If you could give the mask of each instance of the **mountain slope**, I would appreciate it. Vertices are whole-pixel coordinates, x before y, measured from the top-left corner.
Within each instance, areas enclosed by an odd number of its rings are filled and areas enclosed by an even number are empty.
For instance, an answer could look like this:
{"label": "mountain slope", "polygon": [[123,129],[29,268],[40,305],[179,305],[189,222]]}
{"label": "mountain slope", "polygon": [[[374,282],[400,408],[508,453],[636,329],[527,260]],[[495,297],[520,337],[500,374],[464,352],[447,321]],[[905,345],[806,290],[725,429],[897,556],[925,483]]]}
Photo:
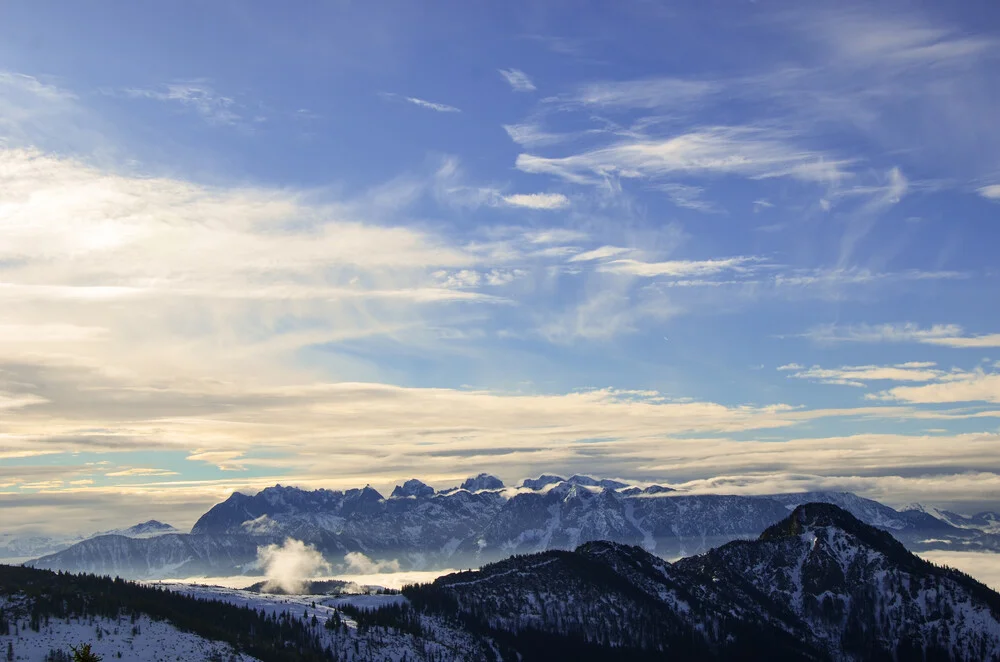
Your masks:
{"label": "mountain slope", "polygon": [[1000,660],[1000,595],[956,570],[937,567],[912,554],[886,531],[866,524],[833,503],[812,503],[797,507],[789,516],[765,530],[756,540],[735,541],[702,555],[669,564],[638,547],[605,542],[584,543],[573,552],[553,551],[513,558],[472,571],[441,577],[432,584],[404,589],[405,595],[421,609],[452,615],[504,642],[530,643],[545,655],[568,647],[586,659],[829,659],[847,662],[866,660]]}
{"label": "mountain slope", "polygon": [[716,578],[721,582],[746,582],[802,621],[828,651],[850,660],[889,659],[1000,660],[1000,595],[960,572],[935,566],[911,553],[888,533],[861,521],[835,505],[813,503],[797,507],[790,517],[766,529],[756,541],[735,541],[701,556],[679,561],[676,569],[689,574]]}

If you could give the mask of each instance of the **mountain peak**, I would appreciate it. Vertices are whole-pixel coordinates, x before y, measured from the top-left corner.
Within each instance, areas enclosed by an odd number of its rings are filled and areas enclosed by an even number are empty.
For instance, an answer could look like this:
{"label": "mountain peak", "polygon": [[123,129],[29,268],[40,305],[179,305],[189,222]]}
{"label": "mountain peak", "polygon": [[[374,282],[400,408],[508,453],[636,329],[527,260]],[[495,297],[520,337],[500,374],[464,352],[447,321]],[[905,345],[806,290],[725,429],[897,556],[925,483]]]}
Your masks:
{"label": "mountain peak", "polygon": [[390,496],[390,498],[421,497],[432,496],[436,490],[417,479],[413,478],[406,481],[401,485],[396,486]]}
{"label": "mountain peak", "polygon": [[460,487],[471,492],[482,490],[501,489],[504,487],[504,483],[498,478],[490,474],[485,473],[481,473],[476,476],[469,478],[462,483]]}
{"label": "mountain peak", "polygon": [[865,523],[846,510],[834,504],[813,502],[797,506],[787,518],[767,528],[759,537],[761,541],[801,536],[806,533],[814,532],[818,529],[833,529],[852,536],[867,546],[884,554],[899,563],[908,565],[911,558],[915,559],[900,542],[887,532]]}
{"label": "mountain peak", "polygon": [[577,485],[592,487],[599,487],[611,489],[617,489],[629,487],[627,483],[610,479],[598,479],[585,475],[576,474],[567,479],[567,482]]}
{"label": "mountain peak", "polygon": [[547,474],[543,474],[536,479],[525,478],[522,483],[522,487],[534,490],[539,490],[553,484],[564,482],[565,479],[559,476]]}

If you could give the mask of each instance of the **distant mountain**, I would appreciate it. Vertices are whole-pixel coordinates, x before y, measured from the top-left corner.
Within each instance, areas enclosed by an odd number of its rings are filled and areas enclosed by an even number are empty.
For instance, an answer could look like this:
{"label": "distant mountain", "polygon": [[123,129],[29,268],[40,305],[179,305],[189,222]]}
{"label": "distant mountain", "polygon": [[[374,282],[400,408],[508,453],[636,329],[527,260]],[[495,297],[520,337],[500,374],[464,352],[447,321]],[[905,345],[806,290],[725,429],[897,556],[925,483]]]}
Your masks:
{"label": "distant mountain", "polygon": [[82,541],[66,549],[24,564],[34,568],[135,578],[186,577],[200,575],[219,576],[254,572],[258,545],[278,540],[245,536],[213,536],[182,534],[167,534],[148,538],[131,538],[120,535],[104,535]]}
{"label": "distant mountain", "polygon": [[173,526],[154,520],[150,520],[129,527],[100,532],[85,536],[60,537],[56,536],[20,536],[0,533],[0,559],[31,558],[54,553],[65,549],[83,540],[105,535],[119,535],[131,538],[142,538],[171,533],[180,533]]}
{"label": "distant mountain", "polygon": [[472,492],[483,490],[492,490],[501,489],[505,487],[503,482],[498,478],[489,474],[483,473],[465,480],[459,488]]}
{"label": "distant mountain", "polygon": [[918,504],[911,504],[903,512],[918,512],[927,514],[955,527],[980,531],[991,534],[1000,534],[1000,513],[988,511],[982,512],[969,516]]}
{"label": "distant mountain", "polygon": [[422,610],[458,617],[497,640],[516,646],[530,641],[529,660],[559,654],[576,659],[641,659],[922,660],[1000,660],[1000,595],[958,571],[937,567],[917,557],[885,531],[866,524],[835,504],[812,503],[800,506],[753,541],[734,541],[708,553],[670,564],[638,547],[591,541],[571,552],[555,551],[516,557],[473,571],[441,577],[432,584],[408,589],[403,593]]}
{"label": "distant mountain", "polygon": [[144,538],[171,533],[180,533],[180,531],[168,524],[163,523],[156,520],[150,520],[122,529],[114,529],[96,534],[90,537],[109,535],[118,535],[130,538]]}
{"label": "distant mountain", "polygon": [[485,473],[467,480],[462,487],[439,492],[417,479],[407,480],[386,497],[371,487],[344,491],[306,490],[277,485],[253,495],[236,493],[204,514],[195,524],[190,535],[145,535],[122,543],[119,536],[104,536],[37,559],[32,566],[73,571],[104,571],[132,577],[151,578],[198,574],[241,574],[255,571],[256,546],[294,538],[316,546],[333,564],[341,561],[348,552],[360,552],[375,560],[396,560],[403,569],[474,567],[515,554],[526,554],[552,549],[572,549],[591,540],[605,540],[640,546],[659,557],[672,558],[697,554],[735,539],[753,538],[804,502],[826,502],[843,508],[865,522],[889,531],[912,549],[1000,549],[1000,537],[973,528],[956,526],[922,510],[897,511],[880,503],[844,492],[813,492],[763,496],[691,495],[662,486],[630,486],[618,481],[581,476],[566,479],[549,475],[524,481],[519,488],[503,488],[499,480]]}

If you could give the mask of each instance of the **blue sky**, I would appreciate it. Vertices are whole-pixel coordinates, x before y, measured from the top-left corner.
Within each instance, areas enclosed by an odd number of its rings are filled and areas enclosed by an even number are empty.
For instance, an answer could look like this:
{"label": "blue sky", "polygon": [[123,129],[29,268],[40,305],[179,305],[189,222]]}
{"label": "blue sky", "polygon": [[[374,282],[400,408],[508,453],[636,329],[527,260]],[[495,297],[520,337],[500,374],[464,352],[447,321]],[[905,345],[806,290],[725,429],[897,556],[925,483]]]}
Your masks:
{"label": "blue sky", "polygon": [[274,484],[388,487],[415,474],[442,488],[481,470],[512,480],[544,472],[590,472],[719,493],[844,488],[897,504],[920,500],[967,509],[1000,504],[1000,311],[996,253],[1000,210],[1000,78],[1000,12],[991,3],[651,2],[613,3],[299,3],[293,11],[273,3],[9,3],[0,10],[0,293],[0,501],[13,529],[92,528],[149,514],[183,525],[228,491]]}

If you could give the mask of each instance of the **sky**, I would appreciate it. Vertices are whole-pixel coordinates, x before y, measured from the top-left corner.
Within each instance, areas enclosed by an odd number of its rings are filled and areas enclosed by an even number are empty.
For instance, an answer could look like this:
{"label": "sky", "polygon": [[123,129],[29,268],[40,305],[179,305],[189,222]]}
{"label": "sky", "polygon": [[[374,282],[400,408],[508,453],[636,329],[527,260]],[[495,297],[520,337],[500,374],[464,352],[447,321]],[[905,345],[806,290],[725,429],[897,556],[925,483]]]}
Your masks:
{"label": "sky", "polygon": [[156,517],[182,527],[234,490],[251,491],[277,483],[342,489],[370,484],[383,491],[414,475],[441,489],[484,470],[511,482],[545,472],[580,473],[673,485],[690,491],[751,494],[812,489],[848,490],[896,505],[919,501],[967,512],[1000,507],[1000,76],[1000,8],[993,3],[724,1],[513,2],[117,2],[0,4],[0,530],[87,532]]}

